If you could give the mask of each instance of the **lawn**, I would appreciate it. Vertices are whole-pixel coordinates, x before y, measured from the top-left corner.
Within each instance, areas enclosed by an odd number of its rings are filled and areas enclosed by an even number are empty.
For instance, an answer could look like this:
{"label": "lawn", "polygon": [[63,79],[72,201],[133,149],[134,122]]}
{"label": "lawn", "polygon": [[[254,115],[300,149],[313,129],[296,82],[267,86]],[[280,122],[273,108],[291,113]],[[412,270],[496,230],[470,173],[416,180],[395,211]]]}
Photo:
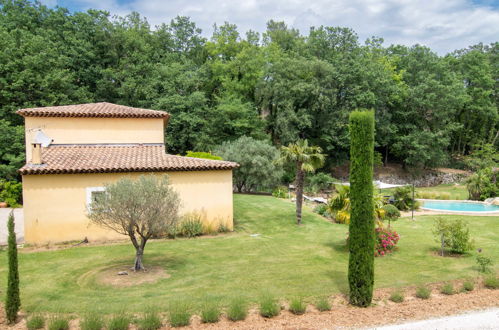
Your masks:
{"label": "lawn", "polygon": [[[24,309],[28,311],[73,312],[82,313],[90,311],[109,313],[125,310],[142,312],[154,307],[165,311],[171,301],[181,300],[191,305],[195,311],[205,299],[217,299],[223,306],[232,298],[240,296],[250,302],[256,302],[261,295],[268,293],[283,299],[299,296],[310,298],[347,291],[347,265],[348,255],[345,248],[347,226],[331,223],[305,209],[301,227],[294,225],[294,207],[289,201],[263,196],[234,195],[237,232],[225,235],[193,239],[160,240],[149,242],[145,252],[145,266],[160,265],[171,275],[155,283],[123,288],[108,287],[95,282],[95,273],[114,265],[133,263],[133,249],[130,244],[78,247],[52,251],[20,252],[21,295]],[[392,225],[400,234],[399,251],[393,255],[376,259],[376,287],[402,286],[478,275],[475,266],[475,254],[458,258],[444,258],[433,255],[437,246],[431,233],[434,216],[420,216],[413,222],[405,217]],[[497,217],[462,217],[468,220],[476,246],[497,261],[499,254],[499,229]],[[3,289],[6,284],[6,251],[1,253],[0,284]]]}
{"label": "lawn", "polygon": [[[468,199],[468,193],[466,185],[460,184],[442,184],[437,186],[429,187],[415,187],[416,192],[425,192],[446,193],[450,193],[450,198],[448,199],[455,200],[464,200]],[[381,190],[383,194],[391,194],[394,188],[384,189]]]}

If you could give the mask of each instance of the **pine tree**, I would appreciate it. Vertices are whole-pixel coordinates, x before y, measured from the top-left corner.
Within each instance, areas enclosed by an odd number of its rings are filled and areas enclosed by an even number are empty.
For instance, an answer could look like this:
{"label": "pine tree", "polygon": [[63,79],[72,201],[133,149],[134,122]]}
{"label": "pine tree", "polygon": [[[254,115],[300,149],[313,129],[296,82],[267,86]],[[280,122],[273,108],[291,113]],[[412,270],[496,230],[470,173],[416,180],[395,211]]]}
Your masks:
{"label": "pine tree", "polygon": [[8,260],[9,264],[8,279],[8,283],[5,306],[6,317],[9,323],[15,323],[21,303],[20,299],[19,286],[18,258],[17,253],[17,246],[13,211],[9,214],[8,223]]}
{"label": "pine tree", "polygon": [[350,118],[350,192],[351,214],[349,229],[349,263],[348,276],[350,291],[350,303],[357,306],[365,307],[369,306],[372,300],[374,280],[374,219],[373,186],[372,180],[373,176],[374,130],[374,113],[369,111],[356,111],[351,113]]}

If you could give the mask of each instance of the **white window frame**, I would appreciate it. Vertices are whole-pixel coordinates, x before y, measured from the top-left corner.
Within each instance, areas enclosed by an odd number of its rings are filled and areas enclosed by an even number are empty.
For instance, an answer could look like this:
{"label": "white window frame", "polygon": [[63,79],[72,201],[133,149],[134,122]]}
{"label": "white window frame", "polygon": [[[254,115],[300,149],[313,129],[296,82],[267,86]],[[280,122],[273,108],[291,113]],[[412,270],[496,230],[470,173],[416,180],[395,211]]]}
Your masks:
{"label": "white window frame", "polygon": [[105,187],[87,187],[86,190],[86,205],[88,210],[90,210],[90,206],[92,202],[92,193],[95,192],[103,192],[105,191]]}

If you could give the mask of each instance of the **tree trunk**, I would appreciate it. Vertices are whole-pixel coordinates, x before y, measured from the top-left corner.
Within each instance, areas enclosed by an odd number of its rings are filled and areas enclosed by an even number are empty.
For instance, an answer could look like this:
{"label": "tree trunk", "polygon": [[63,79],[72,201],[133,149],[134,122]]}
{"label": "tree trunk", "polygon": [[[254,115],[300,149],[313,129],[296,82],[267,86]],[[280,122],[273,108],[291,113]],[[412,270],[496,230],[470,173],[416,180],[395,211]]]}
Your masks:
{"label": "tree trunk", "polygon": [[386,167],[388,163],[388,145],[386,145],[385,150],[385,157],[384,166]]}
{"label": "tree trunk", "polygon": [[141,235],[140,244],[137,240],[134,234],[132,233],[133,234],[129,234],[130,240],[131,238],[132,243],[136,250],[136,256],[133,269],[135,271],[144,271],[146,270],[144,266],[143,267],[142,259],[144,251],[145,246],[148,239],[142,236]]}
{"label": "tree trunk", "polygon": [[143,253],[143,249],[139,247],[136,251],[136,256],[134,266],[134,271],[138,271],[145,270],[145,269],[142,262]]}
{"label": "tree trunk", "polygon": [[302,166],[301,162],[297,162],[296,183],[296,212],[297,224],[301,226],[302,214],[303,192],[304,178],[304,173],[300,166]]}

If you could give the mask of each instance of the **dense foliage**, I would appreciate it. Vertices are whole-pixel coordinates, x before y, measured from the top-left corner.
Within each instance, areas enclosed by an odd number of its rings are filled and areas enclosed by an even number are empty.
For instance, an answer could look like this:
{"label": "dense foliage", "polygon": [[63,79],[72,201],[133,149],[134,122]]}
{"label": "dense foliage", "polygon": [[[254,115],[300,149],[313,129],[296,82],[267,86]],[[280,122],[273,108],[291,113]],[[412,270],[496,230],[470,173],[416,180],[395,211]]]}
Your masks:
{"label": "dense foliage", "polygon": [[17,315],[21,305],[19,287],[18,255],[17,248],[17,244],[13,212],[11,211],[8,218],[8,273],[7,288],[5,304],[5,313],[8,323],[13,323],[16,321]]}
{"label": "dense foliage", "polygon": [[374,129],[374,113],[370,111],[356,111],[351,113],[349,129],[351,141],[350,146],[350,204],[351,212],[349,230],[349,261],[348,276],[350,291],[350,302],[354,305],[364,307],[369,306],[372,300],[374,281],[374,249],[375,245],[374,228],[375,213],[373,199],[373,187],[372,183],[373,175]]}
{"label": "dense foliage", "polygon": [[71,12],[64,8],[49,9],[40,2],[24,0],[0,0],[0,176],[9,180],[17,178],[16,170],[24,163],[22,120],[15,112],[19,108],[103,101],[167,111],[172,115],[166,135],[169,153],[184,154],[189,150],[207,151],[224,142],[247,136],[257,139],[269,139],[278,146],[295,142],[298,137],[322,148],[329,164],[338,164],[348,159],[349,143],[347,125],[349,113],[358,107],[375,109],[377,126],[375,143],[384,160],[398,161],[407,166],[438,166],[447,163],[451,156],[464,156],[486,144],[496,149],[499,142],[498,117],[499,43],[476,45],[441,56],[423,46],[384,46],[382,38],[373,38],[362,43],[354,31],[348,28],[323,26],[313,27],[305,35],[281,22],[269,21],[263,35],[251,30],[242,36],[235,25],[228,23],[216,27],[211,39],[204,38],[199,28],[186,17],[177,17],[154,28],[137,13],[117,18],[104,11]]}
{"label": "dense foliage", "polygon": [[254,139],[254,138],[243,136],[236,140],[226,142],[215,149],[214,153],[225,160],[230,161],[237,162],[240,166],[233,170],[233,184],[238,192],[247,192],[265,188],[272,187],[280,181],[282,174],[282,167],[276,163],[279,157],[279,151],[268,142]]}
{"label": "dense foliage", "polygon": [[466,183],[467,191],[468,189],[469,199],[474,200],[486,200],[484,199],[495,197],[499,195],[499,178],[498,171],[491,168],[485,168],[478,171],[467,178]]}

